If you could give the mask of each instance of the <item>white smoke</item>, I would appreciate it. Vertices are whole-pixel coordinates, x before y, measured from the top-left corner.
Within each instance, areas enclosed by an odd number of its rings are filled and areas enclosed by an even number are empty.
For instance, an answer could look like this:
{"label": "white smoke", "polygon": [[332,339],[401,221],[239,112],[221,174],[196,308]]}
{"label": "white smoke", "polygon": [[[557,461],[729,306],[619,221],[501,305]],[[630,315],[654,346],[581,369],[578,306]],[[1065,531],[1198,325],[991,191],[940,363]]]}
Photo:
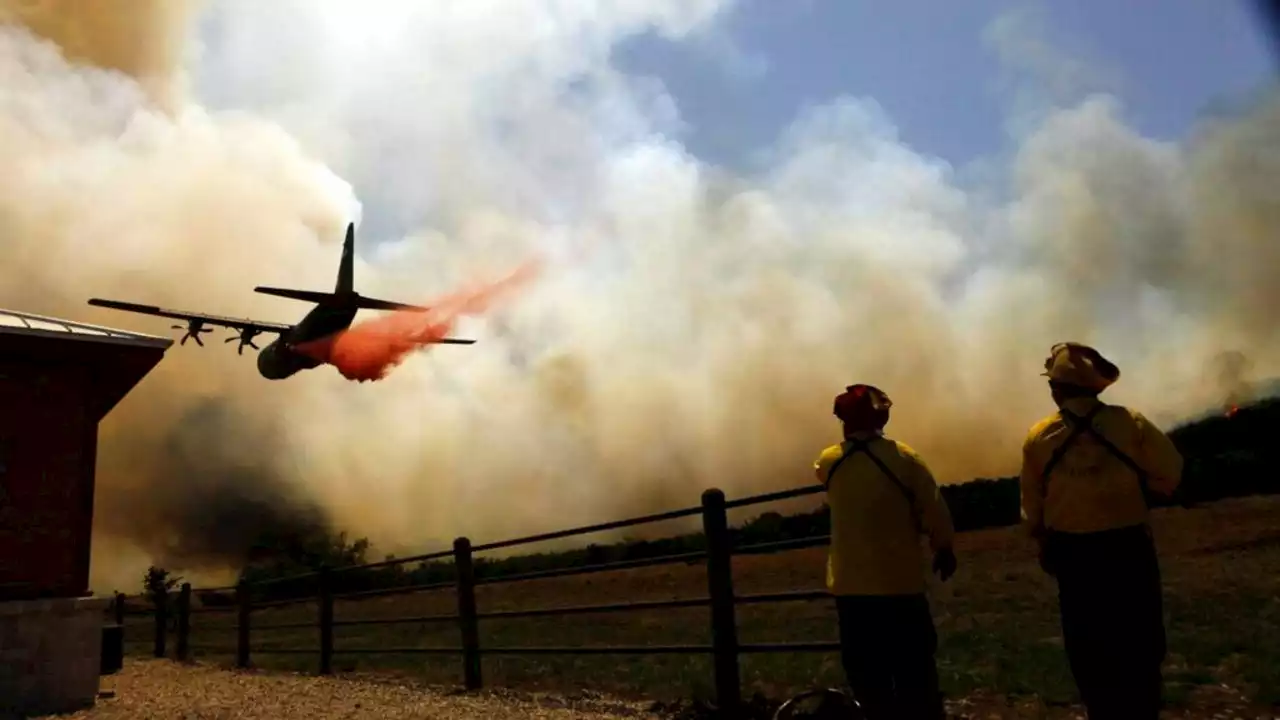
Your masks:
{"label": "white smoke", "polygon": [[[323,289],[333,282],[342,225],[362,213],[356,284],[366,294],[417,302],[538,255],[548,262],[541,278],[506,310],[459,329],[482,342],[415,356],[383,382],[357,386],[325,367],[276,384],[258,378],[252,362],[225,348],[177,348],[104,425],[100,533],[159,553],[182,543],[148,535],[145,520],[167,512],[190,482],[157,461],[193,408],[212,398],[224,408],[185,468],[231,458],[318,500],[338,525],[388,550],[431,549],[462,533],[482,541],[693,503],[707,485],[738,494],[809,482],[811,458],[835,437],[830,398],[851,381],[875,382],[896,400],[891,433],[916,447],[946,482],[1011,473],[1025,429],[1048,409],[1039,365],[1052,342],[1096,342],[1125,372],[1111,396],[1166,422],[1223,400],[1204,370],[1222,350],[1243,351],[1260,377],[1280,370],[1269,317],[1277,297],[1277,108],[1270,103],[1181,143],[1144,138],[1126,124],[1118,97],[1082,91],[1076,71],[1049,97],[1017,96],[1016,152],[981,183],[961,182],[952,168],[903,144],[890,118],[871,99],[843,97],[803,112],[771,148],[765,171],[735,176],[702,163],[679,144],[680,110],[658,81],[619,72],[610,52],[634,33],[712,38],[729,2],[348,2],[227,0],[208,4],[198,19],[177,101],[156,107],[128,77],[69,65],[16,28],[0,36],[0,223],[9,262],[0,274],[0,304],[157,332],[165,322],[89,311],[83,299],[98,295],[271,320],[294,320],[306,307],[252,294],[257,283]],[[996,31],[1007,59],[1023,58],[1044,44],[1015,22]],[[94,567],[99,582],[123,572],[104,551]],[[161,485],[173,488],[163,501],[143,502]]]}

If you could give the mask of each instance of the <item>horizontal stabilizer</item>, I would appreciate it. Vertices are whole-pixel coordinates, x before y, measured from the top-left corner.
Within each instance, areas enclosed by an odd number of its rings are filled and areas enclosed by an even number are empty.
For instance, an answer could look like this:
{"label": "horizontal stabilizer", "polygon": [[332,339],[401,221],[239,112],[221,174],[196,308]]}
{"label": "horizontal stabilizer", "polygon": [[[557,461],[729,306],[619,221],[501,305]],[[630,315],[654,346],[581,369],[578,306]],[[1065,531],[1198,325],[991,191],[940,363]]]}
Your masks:
{"label": "horizontal stabilizer", "polygon": [[259,286],[254,288],[254,292],[314,303],[320,305],[348,305],[351,298],[342,296],[334,293]]}
{"label": "horizontal stabilizer", "polygon": [[356,307],[363,309],[380,310],[408,310],[425,311],[431,309],[427,307],[377,299],[356,295],[355,300]]}
{"label": "horizontal stabilizer", "polygon": [[428,310],[426,307],[365,297],[355,293],[334,293],[259,286],[254,288],[254,292],[313,303],[321,306],[378,310]]}
{"label": "horizontal stabilizer", "polygon": [[434,341],[430,344],[444,344],[467,345],[475,344],[477,340],[471,339],[449,338],[443,338]]}

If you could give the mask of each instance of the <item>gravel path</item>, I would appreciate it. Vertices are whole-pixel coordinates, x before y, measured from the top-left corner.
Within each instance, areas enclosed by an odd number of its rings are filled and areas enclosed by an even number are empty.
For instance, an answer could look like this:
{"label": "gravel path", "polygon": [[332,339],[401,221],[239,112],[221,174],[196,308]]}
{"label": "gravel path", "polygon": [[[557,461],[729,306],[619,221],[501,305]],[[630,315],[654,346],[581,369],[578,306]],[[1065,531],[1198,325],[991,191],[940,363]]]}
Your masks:
{"label": "gravel path", "polygon": [[463,695],[388,681],[324,677],[279,673],[239,672],[203,665],[185,665],[163,660],[127,660],[121,673],[103,678],[101,689],[115,696],[99,699],[95,708],[71,715],[52,716],[47,720],[147,720],[151,719],[218,720],[237,718],[272,720],[394,719],[453,720],[612,720],[620,718],[649,720],[658,717],[646,711],[646,705],[588,696],[575,699],[505,695],[489,693]]}
{"label": "gravel path", "polygon": [[[168,660],[128,659],[121,673],[103,678],[101,689],[112,696],[100,699],[94,709],[72,714],[31,720],[229,720],[233,719],[294,720],[374,719],[463,720],[660,720],[664,717],[651,711],[653,704],[622,701],[586,691],[572,697],[500,691],[464,694],[383,677],[325,677],[277,672],[235,671],[208,665],[184,665]],[[1084,720],[1081,707],[1043,709],[1026,702],[1012,702],[998,696],[979,696],[948,701],[951,717],[960,720]],[[1279,720],[1280,708],[1249,707],[1238,691],[1219,685],[1202,688],[1191,708],[1162,712],[1162,718],[1184,720]],[[702,717],[698,712],[683,717]]]}

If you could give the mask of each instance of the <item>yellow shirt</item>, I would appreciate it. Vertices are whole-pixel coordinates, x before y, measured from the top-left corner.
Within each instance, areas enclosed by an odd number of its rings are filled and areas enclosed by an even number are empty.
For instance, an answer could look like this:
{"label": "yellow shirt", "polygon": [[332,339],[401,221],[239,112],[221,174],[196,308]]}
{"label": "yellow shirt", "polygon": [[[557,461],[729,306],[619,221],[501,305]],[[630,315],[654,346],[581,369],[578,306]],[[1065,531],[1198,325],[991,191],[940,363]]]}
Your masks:
{"label": "yellow shirt", "polygon": [[950,545],[954,531],[949,511],[926,464],[909,446],[876,434],[858,438],[869,442],[868,449],[902,482],[902,489],[864,452],[852,453],[831,472],[848,447],[848,442],[826,448],[814,464],[817,478],[827,485],[827,499],[830,511],[831,538],[828,558],[827,587],[836,595],[889,595],[922,593],[926,587],[926,569],[922,562],[920,533],[927,534],[933,551]]}
{"label": "yellow shirt", "polygon": [[[1024,444],[1020,482],[1023,525],[1034,537],[1041,537],[1047,529],[1077,533],[1095,532],[1147,523],[1148,511],[1137,474],[1087,431],[1080,433],[1052,469],[1047,482],[1043,471],[1057,448],[1063,444],[1072,430],[1059,411],[1033,425]],[[1146,472],[1150,491],[1168,496],[1172,494],[1180,482],[1183,459],[1170,439],[1140,413],[1121,406],[1103,405],[1093,419],[1092,426],[1112,444]],[[1082,419],[1101,402],[1097,399],[1079,398],[1064,402],[1064,409]]]}

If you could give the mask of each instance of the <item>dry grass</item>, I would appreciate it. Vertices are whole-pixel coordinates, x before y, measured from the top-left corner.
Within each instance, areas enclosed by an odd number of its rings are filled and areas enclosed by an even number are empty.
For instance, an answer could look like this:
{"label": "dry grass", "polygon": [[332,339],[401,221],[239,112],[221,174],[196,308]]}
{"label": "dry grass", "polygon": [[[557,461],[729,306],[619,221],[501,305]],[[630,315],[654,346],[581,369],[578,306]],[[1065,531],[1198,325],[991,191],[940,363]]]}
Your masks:
{"label": "dry grass", "polygon": [[[1248,498],[1190,510],[1159,510],[1154,521],[1165,578],[1170,650],[1167,674],[1169,700],[1179,708],[1242,701],[1223,688],[1235,688],[1258,709],[1280,703],[1280,498]],[[1041,574],[1027,545],[1010,528],[964,534],[957,543],[961,568],[952,582],[932,590],[941,643],[939,663],[945,689],[950,697],[997,697],[1003,708],[1018,705],[1065,708],[1076,698],[1059,639],[1053,585]],[[485,685],[555,691],[588,687],[624,696],[660,699],[710,695],[709,660],[695,656],[485,656]],[[709,642],[707,610],[695,609],[482,621],[481,640],[483,646],[549,646],[695,644]],[[684,565],[481,587],[477,595],[481,611],[697,597],[706,595],[704,567]],[[335,631],[335,671],[370,671],[450,686],[460,681],[460,659],[453,655],[344,654],[342,650],[399,647],[457,647],[458,631],[451,623],[339,626]],[[740,606],[737,611],[742,642],[829,640],[835,637],[834,611],[829,601]],[[779,697],[816,684],[840,684],[838,659],[832,654],[744,655],[742,665],[746,689]],[[824,554],[823,549],[735,559],[735,589],[739,594],[821,588]],[[455,610],[453,594],[448,591],[337,602],[337,620],[449,614]],[[315,628],[254,631],[254,665],[270,669],[314,670],[314,654],[268,654],[268,650],[313,650],[318,646]],[[233,613],[200,614],[194,617],[192,645],[234,646]],[[254,612],[253,625],[311,621],[317,616],[314,603]],[[203,652],[200,659],[228,663],[228,654]],[[129,636],[144,641],[143,648],[150,629],[144,626]],[[1235,711],[1226,717],[1272,717]]]}

